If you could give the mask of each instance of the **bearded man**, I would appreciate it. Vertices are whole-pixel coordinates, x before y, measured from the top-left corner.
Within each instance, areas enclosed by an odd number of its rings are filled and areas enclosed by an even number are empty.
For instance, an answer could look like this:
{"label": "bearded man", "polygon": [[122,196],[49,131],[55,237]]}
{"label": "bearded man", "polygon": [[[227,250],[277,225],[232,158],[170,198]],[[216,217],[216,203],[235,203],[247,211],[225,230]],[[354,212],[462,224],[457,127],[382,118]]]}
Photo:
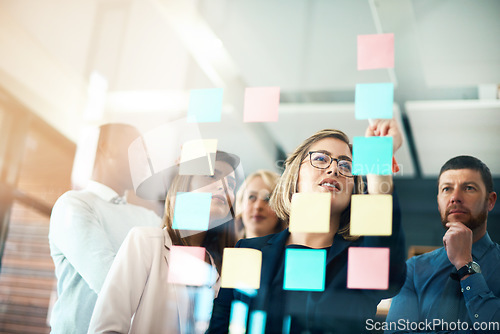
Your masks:
{"label": "bearded man", "polygon": [[487,213],[493,209],[498,195],[493,190],[493,181],[489,168],[477,158],[469,156],[457,156],[446,162],[441,169],[438,180],[438,190],[437,201],[442,223],[446,230],[443,238],[443,247],[432,252],[411,258],[407,262],[407,279],[400,293],[394,298],[386,321],[388,333],[430,332],[435,333],[459,333],[500,332],[500,246],[492,241],[487,231]]}

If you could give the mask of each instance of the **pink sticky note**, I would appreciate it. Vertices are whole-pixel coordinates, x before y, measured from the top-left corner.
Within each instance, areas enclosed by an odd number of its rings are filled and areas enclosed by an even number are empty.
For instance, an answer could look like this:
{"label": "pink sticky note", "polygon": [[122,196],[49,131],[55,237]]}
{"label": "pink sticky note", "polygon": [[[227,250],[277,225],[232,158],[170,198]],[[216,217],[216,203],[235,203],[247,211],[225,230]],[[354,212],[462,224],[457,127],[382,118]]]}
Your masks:
{"label": "pink sticky note", "polygon": [[252,88],[246,88],[245,92],[244,111],[244,122],[278,122],[278,113],[280,94],[280,87],[254,87]]}
{"label": "pink sticky note", "polygon": [[388,34],[358,35],[357,40],[358,48],[358,70],[376,69],[383,68],[394,68],[394,34]]}
{"label": "pink sticky note", "polygon": [[204,260],[205,256],[205,247],[181,246],[171,246],[170,251],[169,263],[168,282],[170,283],[197,286],[202,286],[208,282],[210,273],[209,266]]}
{"label": "pink sticky note", "polygon": [[389,277],[389,262],[390,252],[389,248],[367,247],[350,247],[348,251],[348,261],[347,284],[347,288],[352,289],[363,289],[386,290],[388,289]]}

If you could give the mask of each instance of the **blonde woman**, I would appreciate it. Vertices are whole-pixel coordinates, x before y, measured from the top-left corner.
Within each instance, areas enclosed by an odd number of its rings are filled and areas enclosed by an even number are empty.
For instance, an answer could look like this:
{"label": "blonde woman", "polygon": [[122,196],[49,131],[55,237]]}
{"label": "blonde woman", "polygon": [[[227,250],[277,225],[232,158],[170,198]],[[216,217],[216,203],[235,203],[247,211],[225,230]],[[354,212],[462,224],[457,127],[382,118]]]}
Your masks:
{"label": "blonde woman", "polygon": [[[214,307],[208,333],[227,333],[232,301],[239,300],[249,305],[249,318],[253,311],[265,312],[265,333],[280,333],[284,331],[292,333],[365,333],[366,320],[375,316],[377,304],[383,299],[396,295],[405,282],[405,248],[396,196],[393,196],[393,224],[392,235],[388,237],[358,237],[350,235],[350,209],[351,195],[363,193],[362,177],[352,175],[352,148],[348,138],[342,131],[327,129],[318,132],[305,140],[286,160],[284,172],[271,198],[271,206],[280,218],[289,222],[292,194],[307,192],[331,194],[330,229],[329,233],[298,233],[285,230],[280,233],[259,238],[240,240],[236,247],[259,249],[262,253],[262,267],[260,287],[256,296],[251,297],[239,290],[222,289],[214,303]],[[361,247],[390,247],[389,289],[383,290],[347,289],[348,248]],[[284,290],[285,254],[291,250],[324,250],[326,262],[323,291]],[[396,122],[392,120],[379,120],[367,129],[366,136],[393,136],[394,152],[402,145],[402,137]],[[392,176],[367,175],[368,189],[369,194],[393,193]]]}
{"label": "blonde woman", "polygon": [[[193,307],[186,286],[168,283],[169,275],[170,251],[173,245],[184,246],[197,246],[206,248],[205,260],[215,272],[220,273],[223,248],[234,246],[234,222],[232,218],[231,206],[234,201],[238,183],[234,171],[239,163],[239,159],[233,155],[218,150],[216,157],[214,176],[175,176],[166,197],[164,221],[164,228],[136,228],[131,231],[120,248],[98,297],[89,328],[89,333],[195,333],[191,320]],[[173,220],[176,196],[177,192],[211,193],[209,227],[207,231],[194,234],[173,228]],[[216,295],[218,289],[218,283],[212,285]]]}
{"label": "blonde woman", "polygon": [[235,219],[237,239],[259,237],[280,232],[286,227],[283,220],[279,219],[275,213],[269,205],[271,194],[275,188],[279,179],[279,174],[266,170],[258,170],[247,177],[237,193],[236,200],[236,217]]}

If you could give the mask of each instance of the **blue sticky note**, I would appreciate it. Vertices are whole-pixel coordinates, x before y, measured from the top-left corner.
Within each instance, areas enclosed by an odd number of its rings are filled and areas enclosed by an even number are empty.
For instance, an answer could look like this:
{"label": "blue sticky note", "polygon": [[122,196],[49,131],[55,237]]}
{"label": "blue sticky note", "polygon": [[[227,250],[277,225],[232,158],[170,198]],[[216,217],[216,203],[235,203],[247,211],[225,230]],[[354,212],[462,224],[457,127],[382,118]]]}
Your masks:
{"label": "blue sticky note", "polygon": [[284,281],[283,290],[319,291],[323,291],[325,286],[326,250],[318,249],[286,249]]}
{"label": "blue sticky note", "polygon": [[251,312],[250,316],[249,329],[249,334],[264,334],[265,332],[265,327],[266,323],[267,315],[265,311],[257,310]]}
{"label": "blue sticky note", "polygon": [[213,89],[198,89],[190,91],[188,112],[187,116],[188,122],[192,123],[195,122],[221,122],[221,115],[223,99],[223,88],[215,88]]}
{"label": "blue sticky note", "polygon": [[245,289],[241,288],[235,290],[251,298],[255,297],[257,294],[257,289],[253,289],[249,288]]}
{"label": "blue sticky note", "polygon": [[230,333],[246,333],[246,328],[248,312],[248,305],[243,302],[236,300],[232,302],[231,307],[230,321],[229,330]]}
{"label": "blue sticky note", "polygon": [[354,137],[353,144],[353,175],[366,175],[370,174],[383,175],[392,175],[393,142],[392,137]]}
{"label": "blue sticky note", "polygon": [[290,334],[291,322],[291,317],[290,315],[286,315],[285,317],[284,315],[283,321],[282,334]]}
{"label": "blue sticky note", "polygon": [[196,321],[204,322],[208,323],[210,320],[212,312],[213,302],[214,296],[214,292],[211,288],[207,287],[201,287],[196,290],[195,302],[194,315]]}
{"label": "blue sticky note", "polygon": [[176,195],[174,213],[173,226],[172,224],[173,229],[188,230],[204,231],[208,230],[210,213],[210,209],[212,197],[212,193],[202,193],[178,192]]}
{"label": "blue sticky note", "polygon": [[393,83],[371,83],[369,84],[357,84],[355,92],[355,119],[389,119],[393,118],[394,87]]}

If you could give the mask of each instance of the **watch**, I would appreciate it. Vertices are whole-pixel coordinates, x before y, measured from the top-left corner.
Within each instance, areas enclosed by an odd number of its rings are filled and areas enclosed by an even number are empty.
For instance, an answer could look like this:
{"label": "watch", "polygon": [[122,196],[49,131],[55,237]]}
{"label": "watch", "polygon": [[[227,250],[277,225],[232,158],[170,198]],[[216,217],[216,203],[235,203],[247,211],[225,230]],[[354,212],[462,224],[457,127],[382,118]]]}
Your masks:
{"label": "watch", "polygon": [[464,276],[469,275],[475,274],[477,273],[481,273],[481,270],[479,264],[474,261],[471,261],[464,266],[460,268],[457,272],[458,279],[461,280]]}

